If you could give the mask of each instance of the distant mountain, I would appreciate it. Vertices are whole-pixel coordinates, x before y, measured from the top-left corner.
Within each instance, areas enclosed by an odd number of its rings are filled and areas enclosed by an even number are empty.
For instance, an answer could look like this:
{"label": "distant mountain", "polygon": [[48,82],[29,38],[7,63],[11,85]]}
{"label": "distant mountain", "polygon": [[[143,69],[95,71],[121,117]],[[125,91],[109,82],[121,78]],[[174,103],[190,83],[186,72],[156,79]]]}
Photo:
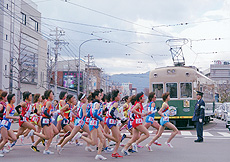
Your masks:
{"label": "distant mountain", "polygon": [[149,72],[141,74],[116,74],[111,76],[111,80],[120,84],[123,83],[128,83],[128,82],[132,83],[132,87],[134,88],[137,88],[137,91],[140,92],[144,90],[144,88],[149,88]]}

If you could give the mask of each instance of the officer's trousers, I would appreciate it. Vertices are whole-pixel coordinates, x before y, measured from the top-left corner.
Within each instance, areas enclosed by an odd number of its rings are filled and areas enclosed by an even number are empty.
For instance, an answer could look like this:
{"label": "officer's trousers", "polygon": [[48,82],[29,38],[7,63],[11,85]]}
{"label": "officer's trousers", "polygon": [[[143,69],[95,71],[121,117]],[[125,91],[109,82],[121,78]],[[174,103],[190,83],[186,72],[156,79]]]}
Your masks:
{"label": "officer's trousers", "polygon": [[196,123],[196,128],[198,140],[203,140],[203,121],[201,124],[198,120]]}

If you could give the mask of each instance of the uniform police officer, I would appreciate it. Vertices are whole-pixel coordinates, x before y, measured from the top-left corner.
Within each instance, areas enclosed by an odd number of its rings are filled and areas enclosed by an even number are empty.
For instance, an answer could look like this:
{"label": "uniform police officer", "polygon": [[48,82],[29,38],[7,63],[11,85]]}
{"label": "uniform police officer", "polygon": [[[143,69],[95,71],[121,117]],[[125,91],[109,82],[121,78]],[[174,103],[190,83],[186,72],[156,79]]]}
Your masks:
{"label": "uniform police officer", "polygon": [[202,98],[203,96],[203,92],[197,91],[197,100],[198,100],[196,104],[195,103],[195,107],[194,114],[192,120],[193,121],[195,122],[196,126],[197,135],[198,139],[193,142],[203,142],[203,125],[205,113],[205,103]]}

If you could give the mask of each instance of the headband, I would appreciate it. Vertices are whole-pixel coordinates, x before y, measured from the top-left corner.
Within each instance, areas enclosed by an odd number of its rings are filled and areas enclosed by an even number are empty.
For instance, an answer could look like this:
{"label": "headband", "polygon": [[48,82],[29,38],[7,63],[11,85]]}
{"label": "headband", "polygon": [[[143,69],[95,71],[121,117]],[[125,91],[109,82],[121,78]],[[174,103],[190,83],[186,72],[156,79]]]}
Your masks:
{"label": "headband", "polygon": [[144,93],[143,95],[138,98],[140,98],[144,97]]}
{"label": "headband", "polygon": [[85,98],[86,95],[84,93],[83,95],[80,99],[80,101]]}

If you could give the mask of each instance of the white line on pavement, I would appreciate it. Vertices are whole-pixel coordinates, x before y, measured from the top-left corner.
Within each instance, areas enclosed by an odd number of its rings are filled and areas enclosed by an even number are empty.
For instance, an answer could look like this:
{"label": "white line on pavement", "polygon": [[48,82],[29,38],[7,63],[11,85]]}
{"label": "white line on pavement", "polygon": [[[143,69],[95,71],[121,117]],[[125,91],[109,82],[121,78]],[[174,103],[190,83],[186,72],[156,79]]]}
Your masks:
{"label": "white line on pavement", "polygon": [[192,136],[192,133],[189,131],[180,131],[181,133],[181,135],[186,136]]}
{"label": "white line on pavement", "polygon": [[203,136],[207,137],[208,136],[213,136],[211,133],[207,132],[203,132]]}
{"label": "white line on pavement", "polygon": [[226,132],[216,132],[219,134],[225,137],[230,137],[230,134]]}

